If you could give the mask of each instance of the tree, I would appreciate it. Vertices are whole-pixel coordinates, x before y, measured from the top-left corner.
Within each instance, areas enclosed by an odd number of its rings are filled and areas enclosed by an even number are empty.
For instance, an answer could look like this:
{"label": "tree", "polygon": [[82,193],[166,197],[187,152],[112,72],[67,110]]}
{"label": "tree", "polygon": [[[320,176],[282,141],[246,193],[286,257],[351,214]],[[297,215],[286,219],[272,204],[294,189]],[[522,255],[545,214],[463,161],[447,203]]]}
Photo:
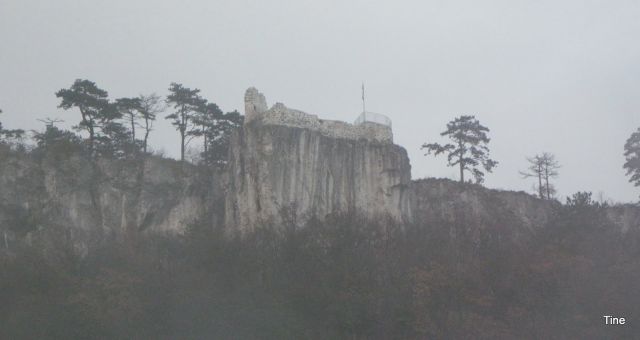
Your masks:
{"label": "tree", "polygon": [[[24,130],[18,129],[11,130],[5,129],[3,127],[1,121],[0,123],[0,142],[2,142],[6,139],[20,138],[24,135]],[[0,110],[0,115],[2,112],[2,110]]]}
{"label": "tree", "polygon": [[536,155],[526,160],[530,163],[530,165],[526,172],[519,172],[524,177],[522,178],[537,177],[538,181],[537,189],[539,197],[542,199],[551,199],[555,193],[555,187],[550,183],[550,179],[558,176],[558,170],[560,167],[559,163],[555,160],[555,155],[545,152],[540,155]]}
{"label": "tree", "polygon": [[70,131],[60,129],[54,125],[62,120],[46,118],[47,119],[38,119],[45,124],[45,129],[43,132],[33,131],[33,137],[37,146],[36,150],[42,150],[53,153],[57,158],[61,155],[66,155],[83,152],[82,138]]}
{"label": "tree", "polygon": [[205,163],[219,167],[226,165],[228,148],[231,134],[233,130],[242,124],[244,120],[242,115],[236,111],[225,113],[215,103],[209,102],[205,99],[197,99],[198,107],[193,117],[194,128],[188,134],[193,137],[203,137],[203,151],[201,155]]}
{"label": "tree", "polygon": [[555,190],[554,186],[550,182],[550,178],[556,178],[558,175],[558,171],[557,171],[560,167],[559,163],[555,160],[555,156],[552,154],[546,152],[541,155],[543,170],[544,170],[543,174],[545,182],[545,188],[547,199],[551,199],[554,193],[555,195]]}
{"label": "tree", "polygon": [[118,122],[114,121],[106,122],[102,127],[101,132],[97,139],[98,143],[97,148],[98,153],[102,155],[107,155],[111,157],[122,158],[128,155],[135,155],[138,149],[138,145],[131,140],[131,133],[125,126]]}
{"label": "tree", "polygon": [[630,177],[628,181],[634,183],[635,186],[640,186],[640,128],[638,128],[627,140],[624,146],[624,154],[626,161],[623,166],[624,169],[626,169],[626,175]]}
{"label": "tree", "polygon": [[87,131],[89,135],[89,150],[92,157],[96,154],[96,145],[99,139],[105,140],[100,130],[108,126],[113,127],[114,120],[121,118],[121,115],[114,105],[109,103],[107,91],[98,88],[95,83],[88,80],[77,79],[69,89],[62,89],[56,92],[56,96],[62,100],[58,107],[68,110],[74,108],[78,108],[81,114],[81,120],[79,124],[73,127],[79,131]]}
{"label": "tree", "polygon": [[152,130],[155,119],[157,114],[162,112],[164,108],[160,103],[160,97],[154,93],[149,95],[140,95],[138,98],[140,102],[140,114],[144,122],[143,128],[145,133],[143,140],[143,152],[147,154],[148,139],[149,135]]}
{"label": "tree", "polygon": [[587,207],[591,206],[596,205],[596,202],[592,200],[592,192],[576,192],[570,197],[566,197],[566,206],[571,207]]}
{"label": "tree", "polygon": [[116,100],[116,106],[118,110],[127,120],[130,125],[131,142],[136,145],[136,126],[140,125],[136,122],[141,116],[141,106],[142,104],[140,98],[120,98]]}
{"label": "tree", "polygon": [[175,111],[164,118],[172,120],[171,124],[174,125],[180,134],[181,140],[181,161],[184,161],[185,151],[185,147],[188,142],[186,138],[190,133],[193,126],[193,122],[194,114],[202,104],[202,98],[198,95],[200,91],[199,89],[192,89],[184,87],[182,84],[175,83],[171,83],[169,88],[170,94],[168,95],[166,100],[167,104],[172,105]]}
{"label": "tree", "polygon": [[204,150],[203,154],[206,155],[208,151],[209,138],[212,134],[212,130],[216,129],[218,121],[220,121],[223,115],[222,110],[214,103],[208,103],[203,98],[200,102],[193,120],[196,127],[191,133],[192,136],[203,137],[203,146]]}
{"label": "tree", "polygon": [[477,183],[483,183],[485,173],[479,168],[481,167],[489,173],[499,163],[489,158],[489,150],[487,146],[490,140],[487,136],[488,128],[484,126],[473,116],[467,116],[463,115],[448,123],[447,130],[441,133],[441,136],[448,136],[453,143],[442,145],[437,143],[423,144],[421,148],[427,150],[426,156],[432,153],[436,156],[445,152],[448,157],[448,166],[458,166],[460,173],[460,182],[464,184],[464,172],[469,171],[474,177]]}
{"label": "tree", "polygon": [[234,130],[241,126],[244,121],[244,117],[237,111],[233,111],[224,114],[220,114],[219,119],[217,119],[212,127],[206,131],[207,142],[208,146],[205,150],[203,157],[207,163],[218,167],[222,167],[226,165],[227,161],[230,138]]}
{"label": "tree", "polygon": [[530,165],[529,166],[526,172],[519,172],[523,178],[537,177],[538,181],[538,185],[535,187],[541,200],[545,198],[544,191],[544,187],[542,182],[543,174],[542,162],[539,155],[534,155],[536,156],[530,158],[528,157],[526,158]]}

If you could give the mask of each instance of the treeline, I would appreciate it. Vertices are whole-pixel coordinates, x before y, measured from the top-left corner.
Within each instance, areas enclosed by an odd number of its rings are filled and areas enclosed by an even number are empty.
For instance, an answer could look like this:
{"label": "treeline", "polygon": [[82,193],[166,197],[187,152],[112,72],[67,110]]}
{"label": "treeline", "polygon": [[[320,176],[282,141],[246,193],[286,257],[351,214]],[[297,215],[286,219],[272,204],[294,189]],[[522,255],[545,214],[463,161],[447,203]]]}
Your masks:
{"label": "treeline", "polygon": [[[72,111],[79,115],[79,122],[72,128],[83,135],[77,135],[70,131],[62,130],[54,125],[63,121],[59,119],[42,120],[45,124],[45,132],[34,132],[33,138],[39,148],[61,146],[76,150],[78,146],[92,160],[102,157],[117,158],[130,158],[149,153],[149,138],[155,122],[159,115],[166,113],[165,119],[169,120],[179,133],[181,150],[180,160],[185,161],[185,150],[192,139],[199,138],[203,141],[200,157],[205,164],[222,168],[226,163],[226,159],[230,136],[233,130],[242,124],[244,118],[239,112],[235,111],[225,113],[214,103],[202,97],[199,89],[192,89],[177,83],[171,83],[166,99],[154,94],[114,99],[110,99],[107,91],[88,80],[78,79],[68,88],[59,90],[55,94],[60,100],[59,108]],[[0,125],[0,143],[20,141],[25,135],[25,130],[6,130]]]}
{"label": "treeline", "polygon": [[15,339],[177,339],[232,338],[243,339],[549,339],[633,338],[639,328],[633,321],[622,327],[604,326],[603,315],[639,316],[640,235],[634,229],[622,235],[605,217],[605,208],[583,193],[570,198],[566,205],[558,206],[555,216],[542,230],[526,242],[516,244],[504,237],[504,230],[487,228],[479,234],[466,232],[469,226],[452,224],[399,226],[385,221],[366,221],[356,216],[333,216],[325,222],[311,221],[303,229],[292,225],[265,225],[243,238],[227,238],[204,222],[191,225],[183,238],[148,238],[137,243],[111,241],[82,259],[63,246],[44,254],[34,248],[22,247],[15,256],[0,258],[0,338]]}
{"label": "treeline", "polygon": [[[465,184],[465,174],[470,173],[476,184],[483,184],[486,173],[490,173],[498,166],[498,162],[490,157],[490,150],[488,145],[491,140],[488,135],[490,129],[482,124],[473,115],[462,115],[447,123],[447,129],[440,134],[447,137],[451,142],[445,144],[435,143],[425,143],[421,146],[421,150],[427,150],[425,155],[432,155],[437,156],[443,154],[447,156],[447,165],[451,167],[457,167],[459,171],[459,181]],[[523,178],[535,178],[534,190],[540,199],[555,200],[557,189],[551,181],[559,176],[559,170],[561,166],[553,153],[543,152],[530,157],[525,157],[528,163],[527,170],[519,172]],[[636,186],[640,186],[640,127],[627,140],[624,146],[624,154],[626,161],[622,166],[626,171],[629,181]]]}

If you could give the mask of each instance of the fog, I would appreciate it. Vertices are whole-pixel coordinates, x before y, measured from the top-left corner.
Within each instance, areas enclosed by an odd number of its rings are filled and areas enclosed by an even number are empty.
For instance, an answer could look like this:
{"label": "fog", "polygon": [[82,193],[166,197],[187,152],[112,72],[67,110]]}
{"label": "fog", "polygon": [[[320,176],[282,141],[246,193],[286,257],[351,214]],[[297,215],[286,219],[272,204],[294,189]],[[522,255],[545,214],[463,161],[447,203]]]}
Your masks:
{"label": "fog", "polygon": [[[446,167],[444,158],[424,157],[419,145],[438,140],[448,121],[461,114],[472,114],[491,129],[491,156],[501,163],[485,180],[488,187],[532,192],[533,180],[523,180],[517,172],[527,167],[525,157],[545,151],[554,153],[562,166],[556,185],[561,197],[583,189],[616,201],[636,201],[639,191],[625,178],[623,150],[624,141],[640,124],[640,63],[640,3],[636,1],[321,1],[87,1],[1,0],[0,5],[0,106],[4,125],[9,128],[41,129],[40,117],[62,118],[68,127],[80,121],[78,113],[59,110],[54,91],[70,86],[76,78],[87,78],[107,90],[112,98],[155,92],[164,95],[171,81],[202,89],[202,95],[226,111],[243,110],[243,93],[248,86],[255,86],[266,95],[270,105],[277,101],[324,118],[353,121],[361,110],[361,82],[365,82],[367,110],[386,114],[393,120],[394,141],[407,149],[411,160],[413,177],[456,177],[457,169]],[[167,121],[161,120],[151,138],[152,145],[175,157],[179,152],[179,137]]]}

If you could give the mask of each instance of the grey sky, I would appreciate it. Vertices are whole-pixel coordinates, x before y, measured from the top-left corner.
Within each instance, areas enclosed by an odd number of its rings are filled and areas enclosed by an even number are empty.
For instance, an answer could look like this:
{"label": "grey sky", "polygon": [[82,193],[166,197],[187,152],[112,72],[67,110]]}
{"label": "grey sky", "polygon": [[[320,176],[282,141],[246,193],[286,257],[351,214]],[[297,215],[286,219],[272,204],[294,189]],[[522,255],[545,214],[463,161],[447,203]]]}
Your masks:
{"label": "grey sky", "polygon": [[[525,156],[544,151],[554,152],[563,166],[557,184],[562,196],[580,190],[603,191],[605,196],[621,202],[635,200],[640,191],[627,182],[622,166],[624,141],[640,124],[640,1],[310,1],[298,0],[276,1],[178,1],[0,0],[0,107],[6,113],[0,118],[8,128],[41,128],[35,118],[60,117],[70,124],[78,121],[78,113],[58,111],[54,91],[70,85],[77,78],[90,79],[109,92],[112,98],[155,92],[163,95],[172,80],[201,89],[204,96],[227,110],[243,110],[243,91],[252,84],[264,92],[270,105],[278,101],[324,118],[353,121],[361,109],[360,83],[366,81],[368,110],[387,114],[393,120],[395,141],[407,149],[413,168],[413,177],[455,177],[455,169],[445,167],[445,158],[424,157],[418,147],[425,141],[438,141],[447,121],[459,114],[474,114],[490,128],[492,155],[501,165],[485,179],[488,187],[531,191],[532,180],[522,180],[517,171],[526,168]],[[175,156],[179,150],[177,133],[163,120],[152,138],[153,145]]]}

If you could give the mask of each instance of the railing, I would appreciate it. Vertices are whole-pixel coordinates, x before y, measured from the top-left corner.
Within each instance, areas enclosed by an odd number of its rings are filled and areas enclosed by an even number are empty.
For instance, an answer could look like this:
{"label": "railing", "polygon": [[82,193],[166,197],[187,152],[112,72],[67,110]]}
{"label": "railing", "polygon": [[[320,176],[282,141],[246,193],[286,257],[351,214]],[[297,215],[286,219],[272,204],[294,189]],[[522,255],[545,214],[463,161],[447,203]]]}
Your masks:
{"label": "railing", "polygon": [[367,112],[362,112],[355,121],[354,124],[357,125],[361,124],[365,122],[371,122],[383,125],[390,127],[392,127],[392,123],[390,119],[386,116],[382,114],[371,112],[365,111]]}

